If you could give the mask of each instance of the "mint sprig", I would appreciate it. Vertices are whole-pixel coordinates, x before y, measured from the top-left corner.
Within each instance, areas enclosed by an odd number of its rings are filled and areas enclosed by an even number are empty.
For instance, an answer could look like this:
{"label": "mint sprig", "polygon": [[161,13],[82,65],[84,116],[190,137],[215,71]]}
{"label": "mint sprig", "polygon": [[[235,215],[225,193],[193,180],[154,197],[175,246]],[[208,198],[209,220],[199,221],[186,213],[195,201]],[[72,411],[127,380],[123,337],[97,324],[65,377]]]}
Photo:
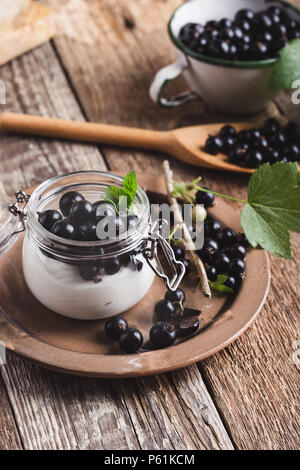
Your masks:
{"label": "mint sprig", "polygon": [[269,89],[273,90],[278,89],[291,89],[293,82],[300,79],[300,39],[296,39],[292,41],[279,52],[279,57],[274,66],[271,75],[269,83]]}
{"label": "mint sprig", "polygon": [[227,276],[222,274],[217,276],[217,280],[215,281],[209,281],[209,282],[211,289],[219,295],[226,295],[230,294],[234,292],[233,289],[226,286],[225,283],[227,279]]}
{"label": "mint sprig", "polygon": [[123,180],[123,188],[113,185],[108,187],[105,192],[105,201],[113,205],[117,213],[119,212],[119,208],[120,204],[125,196],[127,200],[127,210],[131,207],[135,197],[138,185],[137,184],[137,179],[135,170],[131,172],[127,173]]}
{"label": "mint sprig", "polygon": [[290,163],[279,162],[272,165],[268,163],[260,166],[251,176],[248,185],[248,200],[243,200],[239,199],[197,186],[196,189],[206,192],[210,192],[218,196],[245,204],[241,214],[241,224],[248,240],[253,247],[260,247],[277,256],[289,259],[291,258],[291,254],[289,230],[298,233],[300,232],[300,192],[298,170],[298,163]]}

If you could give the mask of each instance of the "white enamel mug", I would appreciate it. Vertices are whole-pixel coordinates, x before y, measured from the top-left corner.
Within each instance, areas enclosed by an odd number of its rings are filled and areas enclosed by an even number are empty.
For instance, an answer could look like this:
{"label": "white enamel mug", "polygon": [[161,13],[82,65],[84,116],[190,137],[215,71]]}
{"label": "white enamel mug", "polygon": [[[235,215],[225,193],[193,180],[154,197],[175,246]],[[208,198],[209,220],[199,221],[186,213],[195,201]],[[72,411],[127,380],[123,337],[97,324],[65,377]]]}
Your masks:
{"label": "white enamel mug", "polygon": [[[225,17],[232,19],[239,9],[249,8],[256,12],[273,5],[284,7],[291,18],[300,20],[300,10],[284,1],[254,0],[190,0],[176,9],[169,22],[168,28],[170,37],[175,47],[177,58],[175,62],[161,69],[156,75],[151,85],[149,93],[152,100],[163,106],[172,107],[177,106],[195,98],[200,97],[208,107],[222,112],[234,114],[249,114],[257,111],[265,107],[269,100],[276,96],[278,90],[269,90],[268,86],[273,66],[277,59],[271,59],[259,61],[232,61],[210,57],[189,50],[178,38],[180,29],[187,23],[198,23],[203,24],[212,19],[219,20]],[[163,91],[166,84],[182,73],[191,90],[168,99],[163,97]]]}

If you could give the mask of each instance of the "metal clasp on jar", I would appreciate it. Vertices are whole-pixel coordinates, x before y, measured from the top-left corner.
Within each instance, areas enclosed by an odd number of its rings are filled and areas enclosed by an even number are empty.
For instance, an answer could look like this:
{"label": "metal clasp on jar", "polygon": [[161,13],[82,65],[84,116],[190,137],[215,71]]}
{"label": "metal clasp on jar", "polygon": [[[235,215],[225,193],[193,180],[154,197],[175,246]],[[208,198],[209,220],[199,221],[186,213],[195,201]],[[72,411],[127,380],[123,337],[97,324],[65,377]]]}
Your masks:
{"label": "metal clasp on jar", "polygon": [[[185,265],[180,261],[176,260],[174,253],[168,242],[160,235],[160,230],[165,221],[156,221],[150,230],[148,239],[151,243],[151,247],[145,248],[142,252],[148,264],[155,273],[158,276],[163,279],[168,289],[175,291],[178,287],[184,276],[185,272]],[[170,277],[166,274],[158,255],[158,247],[160,247],[170,269],[171,273]]]}
{"label": "metal clasp on jar", "polygon": [[[28,195],[24,192],[19,190],[15,192],[16,201],[15,203],[9,204],[8,208],[9,212],[13,214],[15,217],[19,217],[19,219],[22,225],[20,229],[14,231],[11,235],[11,237],[12,237],[17,234],[22,233],[26,228],[25,222],[26,216],[26,207],[29,200],[30,196]],[[24,204],[23,208],[21,209],[20,210],[19,204]]]}

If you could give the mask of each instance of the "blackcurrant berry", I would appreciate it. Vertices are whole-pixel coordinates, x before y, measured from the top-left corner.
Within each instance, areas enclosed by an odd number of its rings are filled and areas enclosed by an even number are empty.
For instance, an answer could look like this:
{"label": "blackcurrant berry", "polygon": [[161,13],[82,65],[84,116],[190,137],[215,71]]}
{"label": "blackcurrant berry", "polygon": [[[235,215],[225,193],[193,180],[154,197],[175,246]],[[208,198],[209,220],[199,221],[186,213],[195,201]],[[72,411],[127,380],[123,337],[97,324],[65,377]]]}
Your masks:
{"label": "blackcurrant berry", "polygon": [[221,138],[217,136],[209,136],[205,144],[205,151],[210,154],[215,155],[216,155],[221,152],[222,152],[223,146],[223,142]]}
{"label": "blackcurrant berry", "polygon": [[104,269],[106,274],[109,275],[113,275],[119,272],[121,268],[121,263],[119,258],[111,258],[104,261]]}
{"label": "blackcurrant berry", "polygon": [[60,210],[65,217],[68,217],[71,209],[73,205],[75,202],[84,201],[84,197],[79,193],[75,191],[71,191],[66,193],[61,197],[59,204]]}
{"label": "blackcurrant berry", "polygon": [[234,259],[232,259],[228,268],[228,273],[229,271],[230,275],[240,277],[244,275],[245,271],[245,264],[243,260],[236,258]]}
{"label": "blackcurrant berry", "polygon": [[63,219],[65,220],[60,220],[55,223],[51,230],[52,233],[60,237],[67,239],[73,240],[75,238],[76,230],[75,232],[75,227],[73,223],[67,219]]}
{"label": "blackcurrant berry", "polygon": [[246,248],[241,244],[235,243],[237,244],[235,244],[229,248],[228,254],[229,254],[231,258],[235,258],[244,259],[246,255]]}
{"label": "blackcurrant berry", "polygon": [[184,303],[186,299],[185,293],[184,292],[181,288],[177,288],[175,291],[169,290],[167,291],[165,295],[165,299],[170,301],[173,302],[179,302]]}
{"label": "blackcurrant berry", "polygon": [[225,286],[229,288],[233,289],[233,291],[236,291],[239,285],[239,284],[238,280],[234,277],[229,275],[224,283]]}
{"label": "blackcurrant berry", "polygon": [[220,135],[221,138],[230,137],[236,137],[237,135],[237,133],[234,127],[230,125],[226,125],[221,128]]}
{"label": "blackcurrant berry", "polygon": [[241,9],[236,13],[235,18],[236,21],[247,20],[253,20],[255,16],[255,14],[252,10],[248,9]]}
{"label": "blackcurrant berry", "polygon": [[225,253],[219,252],[221,253],[217,253],[214,258],[214,264],[217,270],[218,275],[219,274],[223,274],[227,272],[230,264],[230,259]]}
{"label": "blackcurrant berry", "polygon": [[105,201],[101,200],[103,201],[98,201],[94,203],[93,203],[92,207],[93,211],[92,215],[93,217],[97,222],[106,217],[111,217],[116,216],[116,212],[113,206]]}
{"label": "blackcurrant berry", "polygon": [[119,340],[119,345],[121,349],[125,352],[129,354],[136,353],[141,347],[143,343],[143,338],[142,334],[138,329],[134,328],[128,328],[120,335]]}
{"label": "blackcurrant berry", "polygon": [[89,281],[95,279],[99,274],[99,265],[96,263],[81,263],[79,266],[79,273],[82,279]]}
{"label": "blackcurrant berry", "polygon": [[194,315],[190,315],[182,318],[179,324],[178,333],[178,335],[183,336],[191,335],[197,331],[199,327],[199,321],[198,317]]}
{"label": "blackcurrant berry", "polygon": [[120,337],[128,327],[128,325],[127,321],[123,318],[119,316],[117,316],[108,320],[105,325],[105,331],[108,336],[114,340],[118,340]]}
{"label": "blackcurrant berry", "polygon": [[81,241],[97,241],[98,239],[96,232],[96,225],[93,221],[89,220],[89,221],[85,222],[82,224],[76,226],[75,229],[76,227],[75,239]]}
{"label": "blackcurrant berry", "polygon": [[171,301],[167,299],[163,299],[158,302],[155,307],[155,312],[159,320],[164,321],[172,321],[175,317],[176,313],[176,309],[172,302],[173,301]]}
{"label": "blackcurrant berry", "polygon": [[81,201],[79,201],[74,203],[71,208],[70,211],[70,216],[72,220],[76,221],[76,223],[83,223],[88,220],[92,217],[93,207],[91,203],[85,200]]}
{"label": "blackcurrant berry", "polygon": [[175,328],[172,324],[165,322],[161,322],[154,324],[150,331],[150,342],[154,348],[159,349],[171,346],[175,342],[176,338],[176,333]]}
{"label": "blackcurrant berry", "polygon": [[213,266],[209,264],[206,263],[205,266],[206,273],[209,280],[213,282],[214,281],[216,281],[217,277],[217,269]]}
{"label": "blackcurrant berry", "polygon": [[184,258],[185,254],[184,250],[178,245],[172,245],[172,248],[176,259],[178,260],[182,260]]}
{"label": "blackcurrant berry", "polygon": [[[213,193],[207,192],[206,192],[199,190],[196,194],[196,204],[200,204],[204,205],[205,208],[211,207],[214,203],[215,197]],[[203,187],[203,189],[209,190],[211,188]]]}
{"label": "blackcurrant berry", "polygon": [[54,224],[58,221],[62,220],[62,216],[59,211],[53,210],[47,210],[43,212],[38,214],[38,220],[39,222],[46,230],[51,231],[52,228]]}

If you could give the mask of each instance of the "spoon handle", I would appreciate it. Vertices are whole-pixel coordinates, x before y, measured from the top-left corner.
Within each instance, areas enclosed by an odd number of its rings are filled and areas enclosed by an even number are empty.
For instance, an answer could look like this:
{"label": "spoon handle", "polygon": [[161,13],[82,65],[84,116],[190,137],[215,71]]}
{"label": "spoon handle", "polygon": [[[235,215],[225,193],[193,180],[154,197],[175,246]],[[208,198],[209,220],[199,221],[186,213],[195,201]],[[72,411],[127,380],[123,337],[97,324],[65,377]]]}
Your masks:
{"label": "spoon handle", "polygon": [[170,133],[167,132],[112,125],[96,123],[69,121],[59,119],[37,116],[6,112],[2,114],[0,121],[1,129],[10,132],[33,135],[66,139],[79,141],[92,142],[144,149],[165,150],[170,139]]}

